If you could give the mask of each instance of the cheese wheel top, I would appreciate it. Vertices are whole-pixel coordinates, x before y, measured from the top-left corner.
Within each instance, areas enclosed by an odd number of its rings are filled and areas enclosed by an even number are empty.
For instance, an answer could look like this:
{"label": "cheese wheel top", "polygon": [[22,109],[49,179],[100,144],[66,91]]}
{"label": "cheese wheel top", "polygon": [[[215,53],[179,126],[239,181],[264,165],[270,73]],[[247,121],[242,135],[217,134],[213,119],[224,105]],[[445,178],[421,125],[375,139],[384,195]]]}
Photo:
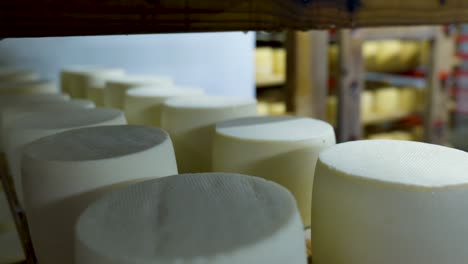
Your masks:
{"label": "cheese wheel top", "polygon": [[31,94],[29,95],[2,95],[0,98],[0,109],[6,106],[17,105],[17,104],[28,103],[37,103],[58,102],[62,102],[67,101],[71,98],[67,95],[63,94]]}
{"label": "cheese wheel top", "polygon": [[152,75],[129,75],[125,76],[121,76],[111,77],[105,82],[112,86],[137,86],[156,85],[160,85],[170,87],[172,87],[173,83],[172,78],[168,76]]}
{"label": "cheese wheel top", "polygon": [[25,151],[25,155],[37,160],[60,161],[75,161],[98,160],[120,157],[141,152],[161,144],[165,141],[169,140],[168,134],[162,130],[154,127],[120,125],[118,126],[110,126],[90,127],[72,130],[60,133],[43,138],[29,145]]}
{"label": "cheese wheel top", "polygon": [[199,109],[211,109],[242,106],[247,105],[256,104],[256,100],[248,98],[229,97],[213,96],[195,96],[193,97],[182,97],[174,98],[170,99],[165,102],[165,106],[169,108]]}
{"label": "cheese wheel top", "polygon": [[393,140],[365,140],[345,143],[333,146],[323,151],[319,157],[319,162],[330,168],[339,172],[344,175],[354,177],[358,177],[370,180],[407,185],[429,187],[443,187],[464,184],[468,184],[468,153],[458,150],[446,147],[424,143]]}
{"label": "cheese wheel top", "polygon": [[217,133],[225,136],[247,140],[268,141],[295,141],[327,138],[331,135],[334,135],[333,127],[327,123],[316,119],[285,116],[265,116],[263,117],[249,117],[225,121],[217,124],[216,129]]}
{"label": "cheese wheel top", "polygon": [[169,97],[187,95],[199,95],[203,94],[203,90],[195,88],[187,88],[167,86],[168,87],[160,86],[145,86],[131,89],[126,92],[127,96],[136,97],[157,97],[155,98],[164,97]]}
{"label": "cheese wheel top", "polygon": [[94,109],[76,109],[64,110],[59,113],[47,112],[30,113],[17,119],[9,128],[18,129],[30,129],[47,130],[71,128],[77,127],[88,126],[103,123],[123,117],[123,112],[115,109],[99,108]]}
{"label": "cheese wheel top", "polygon": [[[291,224],[293,218],[297,212],[293,196],[283,187],[275,183],[258,178],[236,174],[212,173],[202,173],[200,174],[182,174],[143,182],[108,194],[90,206],[79,218],[76,228],[76,239],[99,255],[126,261],[126,263],[158,263],[208,263],[201,261],[207,257],[222,256],[226,257],[241,253],[238,251],[260,243],[267,243],[282,229]],[[283,243],[287,245],[296,241],[275,241],[274,245],[279,246]],[[215,263],[234,263],[236,262],[221,260]],[[198,258],[199,262],[193,260]]]}

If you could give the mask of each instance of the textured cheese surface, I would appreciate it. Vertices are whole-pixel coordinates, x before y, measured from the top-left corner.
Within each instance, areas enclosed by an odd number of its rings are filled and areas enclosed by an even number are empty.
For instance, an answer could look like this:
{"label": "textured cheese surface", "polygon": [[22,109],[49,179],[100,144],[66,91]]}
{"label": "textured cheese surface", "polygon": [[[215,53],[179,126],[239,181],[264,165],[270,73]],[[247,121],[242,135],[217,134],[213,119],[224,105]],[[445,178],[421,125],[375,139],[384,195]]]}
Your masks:
{"label": "textured cheese surface", "polygon": [[128,90],[126,94],[124,110],[129,124],[160,126],[161,124],[161,117],[162,105],[167,99],[176,97],[195,96],[203,94],[203,90],[194,88],[183,88],[175,87],[177,88],[166,87],[166,88],[155,86],[134,88]]}
{"label": "textured cheese surface", "polygon": [[381,88],[376,90],[375,95],[375,104],[376,112],[379,114],[386,115],[390,115],[400,110],[400,93],[398,89],[399,88],[392,87],[388,87],[390,88]]}
{"label": "textured cheese surface", "polygon": [[468,153],[440,146],[406,141],[373,140],[371,141],[358,141],[340,144],[323,151],[320,155],[315,175],[312,205],[312,243],[314,263],[341,264],[386,264],[403,263],[420,264],[465,263],[468,258],[466,247],[468,240],[468,162]]}
{"label": "textured cheese surface", "polygon": [[143,180],[178,174],[174,152],[171,141],[167,133],[156,127],[126,126],[108,126],[81,128],[60,133],[43,138],[27,146],[24,151],[22,167],[24,196],[24,201],[34,246],[39,262],[52,264],[73,263],[73,250],[74,246],[73,231],[77,218],[84,209],[93,201],[110,190]]}
{"label": "textured cheese surface", "polygon": [[104,100],[105,106],[117,108],[122,109],[124,108],[125,96],[127,90],[133,87],[146,86],[152,86],[156,87],[169,88],[173,86],[173,82],[171,77],[166,76],[146,75],[130,75],[132,76],[127,76],[112,78],[106,81],[106,86],[104,92]]}
{"label": "textured cheese surface", "polygon": [[161,264],[176,263],[215,263],[219,264],[260,263],[284,263],[305,264],[306,260],[303,230],[293,197],[286,189],[274,183],[253,177],[235,174],[208,173],[179,175],[143,182],[108,194],[93,204],[80,216],[76,228],[76,264],[113,263],[157,263]]}
{"label": "textured cheese surface", "polygon": [[231,119],[257,115],[256,102],[254,99],[223,97],[198,96],[194,97],[171,98],[164,103],[161,118],[161,127],[168,131],[174,143],[178,164],[179,171],[183,173],[194,172],[206,172],[211,171],[212,163],[211,153],[214,130],[215,123]]}
{"label": "textured cheese surface", "polygon": [[217,123],[213,146],[213,171],[233,172],[257,176],[274,181],[288,188],[296,198],[304,226],[310,226],[310,212],[315,165],[320,151],[335,144],[335,134],[332,126],[325,122],[309,118],[279,116],[277,117],[250,117],[231,120]]}
{"label": "textured cheese surface", "polygon": [[50,112],[54,111],[57,113],[64,110],[81,109],[90,109],[96,107],[92,101],[79,99],[74,99],[69,101],[57,102],[31,103],[16,105],[7,108],[0,113],[1,117],[0,118],[2,127],[8,126],[8,123],[13,122],[15,119],[20,117],[29,113],[40,112]]}
{"label": "textured cheese surface", "polygon": [[59,113],[55,112],[47,112],[29,113],[20,117],[6,127],[2,132],[2,138],[6,152],[8,165],[13,178],[16,191],[21,205],[23,200],[22,190],[20,161],[24,146],[40,138],[67,130],[91,126],[114,125],[119,125],[126,124],[125,118],[122,112],[114,109],[96,108],[98,109],[82,109],[64,110]]}
{"label": "textured cheese surface", "polygon": [[[440,187],[463,184],[468,184],[468,176],[465,171],[468,171],[468,156],[466,152],[461,151],[441,146],[416,142],[411,142],[392,140],[369,140],[336,145],[334,148],[323,152],[320,156],[320,160],[331,167],[341,171],[347,175],[391,183],[429,187]],[[399,166],[390,166],[387,164],[396,164]]]}

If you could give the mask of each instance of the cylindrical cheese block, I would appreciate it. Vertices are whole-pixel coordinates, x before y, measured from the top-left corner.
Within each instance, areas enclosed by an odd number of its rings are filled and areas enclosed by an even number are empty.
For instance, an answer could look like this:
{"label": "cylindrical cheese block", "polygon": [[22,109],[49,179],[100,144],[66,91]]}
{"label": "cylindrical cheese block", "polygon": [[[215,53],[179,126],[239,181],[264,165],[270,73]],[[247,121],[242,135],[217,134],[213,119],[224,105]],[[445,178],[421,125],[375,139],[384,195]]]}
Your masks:
{"label": "cylindrical cheese block", "polygon": [[295,197],[305,226],[310,226],[310,213],[315,166],[319,152],[328,147],[335,144],[335,134],[332,126],[325,122],[309,118],[279,116],[275,117],[255,117],[236,119],[217,123],[213,146],[213,171],[233,172],[257,176],[277,182],[290,190]]}
{"label": "cylindrical cheese block", "polygon": [[61,70],[60,75],[60,83],[62,91],[70,94],[74,98],[86,98],[86,90],[88,85],[94,84],[94,81],[92,77],[90,77],[93,72],[98,75],[104,73],[109,73],[112,75],[118,76],[123,74],[123,70],[119,69],[106,68],[104,67],[93,65],[78,65],[76,66],[70,66],[66,68]]}
{"label": "cylindrical cheese block", "polygon": [[88,98],[88,91],[91,91],[91,95],[97,96],[97,99],[101,100],[101,105],[103,105],[103,90],[107,79],[111,78],[124,76],[124,69],[99,68],[91,69],[73,72],[70,72],[70,92],[73,97],[78,98]]}
{"label": "cylindrical cheese block", "polygon": [[468,241],[468,154],[462,151],[435,145],[407,141],[385,140],[369,140],[339,144],[320,153],[315,175],[312,211],[312,243],[314,263],[341,264],[384,264],[407,263],[415,264],[466,263],[468,256],[466,248]]}
{"label": "cylindrical cheese block", "polygon": [[300,219],[293,196],[284,188],[272,182],[254,177],[236,174],[211,173],[177,175],[143,182],[107,194],[85,210],[79,219],[76,228],[76,236],[75,264],[172,264],[176,263],[193,264],[197,263],[238,264],[242,263],[283,264],[307,264],[304,235]]}
{"label": "cylindrical cheese block", "polygon": [[271,76],[273,73],[274,57],[273,53],[273,49],[269,47],[261,47],[255,49],[255,66],[256,76]]}
{"label": "cylindrical cheese block", "polygon": [[97,106],[104,106],[104,90],[106,85],[106,81],[112,78],[119,76],[123,76],[125,72],[117,70],[112,71],[98,72],[94,72],[91,74],[86,75],[88,79],[88,85],[86,88],[86,97],[90,100],[94,101]]}
{"label": "cylindrical cheese block", "polygon": [[104,92],[104,102],[105,106],[110,107],[122,109],[124,108],[124,104],[125,96],[127,90],[134,87],[145,86],[150,86],[167,88],[173,86],[173,82],[171,78],[166,76],[142,75],[134,75],[130,76],[118,77],[110,79],[106,82],[106,86]]}
{"label": "cylindrical cheese block", "polygon": [[59,113],[55,112],[44,112],[32,113],[22,116],[6,126],[3,132],[4,147],[6,151],[8,166],[14,182],[16,192],[21,205],[23,205],[23,193],[20,160],[24,146],[34,141],[43,137],[64,131],[77,128],[93,126],[112,125],[118,125],[127,124],[124,115],[121,111],[113,109],[98,108],[96,109],[76,109],[64,110]]}
{"label": "cylindrical cheese block", "polygon": [[376,90],[375,95],[375,103],[376,113],[382,116],[388,116],[400,111],[399,107],[400,101],[399,92],[398,88],[394,87],[390,87],[386,88],[381,88]]}
{"label": "cylindrical cheese block", "polygon": [[161,117],[162,105],[167,99],[177,97],[191,96],[202,95],[204,90],[191,88],[170,88],[156,87],[150,86],[152,87],[131,88],[126,93],[124,111],[129,124],[147,125],[154,126],[161,126]]}
{"label": "cylindrical cheese block", "polygon": [[22,81],[30,81],[39,79],[39,75],[36,73],[30,70],[24,69],[4,68],[0,68],[0,82]]}
{"label": "cylindrical cheese block", "polygon": [[4,96],[5,95],[19,95],[40,94],[51,94],[58,93],[58,89],[53,82],[45,80],[34,80],[32,81],[19,81],[0,83],[0,95]]}
{"label": "cylindrical cheese block", "polygon": [[284,77],[286,74],[286,50],[283,48],[275,48],[277,49],[273,49],[273,72],[275,75]]}
{"label": "cylindrical cheese block", "polygon": [[418,98],[417,100],[418,93],[416,88],[406,87],[404,88],[400,88],[400,101],[399,99],[400,104],[399,106],[402,112],[403,111],[409,113],[415,112],[417,110],[418,104]]}
{"label": "cylindrical cheese block", "polygon": [[360,108],[361,118],[363,121],[368,120],[375,114],[374,107],[374,93],[370,91],[364,91],[361,95],[361,104]]}
{"label": "cylindrical cheese block", "polygon": [[55,112],[58,114],[65,110],[82,109],[87,109],[94,108],[94,103],[88,100],[84,100],[72,99],[74,100],[62,101],[18,101],[17,104],[9,105],[0,108],[0,151],[3,150],[3,132],[10,123],[15,122],[16,119],[24,115],[36,112]]}
{"label": "cylindrical cheese block", "polygon": [[227,97],[197,96],[199,97],[187,97],[168,99],[163,106],[161,125],[170,134],[174,144],[179,171],[183,173],[192,172],[206,172],[211,171],[212,163],[211,150],[215,123],[230,119],[257,115],[256,102],[254,99]]}
{"label": "cylindrical cheese block", "polygon": [[173,147],[168,134],[160,129],[156,128],[140,126],[103,126],[97,127],[77,129],[46,137],[31,144],[25,148],[23,158],[23,182],[25,197],[25,204],[34,247],[39,263],[57,264],[68,263],[73,263],[74,233],[74,227],[79,214],[93,201],[101,195],[109,190],[145,179],[167,176],[177,174],[177,167]]}

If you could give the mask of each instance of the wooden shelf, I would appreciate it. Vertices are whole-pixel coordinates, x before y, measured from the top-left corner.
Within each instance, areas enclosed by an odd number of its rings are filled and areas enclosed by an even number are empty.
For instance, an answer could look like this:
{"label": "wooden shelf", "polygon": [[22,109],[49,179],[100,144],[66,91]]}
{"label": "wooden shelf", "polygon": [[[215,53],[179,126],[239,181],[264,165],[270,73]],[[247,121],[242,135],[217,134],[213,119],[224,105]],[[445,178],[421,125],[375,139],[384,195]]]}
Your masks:
{"label": "wooden shelf", "polygon": [[145,33],[256,30],[275,31],[285,29],[297,29],[302,30],[318,28],[326,29],[337,27],[363,27],[389,25],[411,25],[457,23],[468,21],[468,0],[419,0],[397,1],[367,0],[348,0],[344,1],[328,0],[228,0],[221,1],[201,0],[186,0],[182,1],[166,0],[105,0],[101,1],[89,0],[16,0],[14,1],[0,1],[0,38],[15,37],[61,36],[78,35],[132,34]]}
{"label": "wooden shelf", "polygon": [[276,86],[280,86],[285,84],[285,80],[286,81],[284,76],[274,75],[270,75],[272,76],[258,77],[257,76],[256,83],[256,87],[259,88],[264,88]]}

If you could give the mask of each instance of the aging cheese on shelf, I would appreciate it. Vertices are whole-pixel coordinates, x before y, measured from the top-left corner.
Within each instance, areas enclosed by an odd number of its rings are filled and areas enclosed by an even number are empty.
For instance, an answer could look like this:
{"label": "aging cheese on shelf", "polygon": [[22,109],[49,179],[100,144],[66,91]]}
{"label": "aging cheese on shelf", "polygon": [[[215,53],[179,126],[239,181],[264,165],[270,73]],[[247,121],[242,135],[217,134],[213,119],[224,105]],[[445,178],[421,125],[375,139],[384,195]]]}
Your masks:
{"label": "aging cheese on shelf", "polygon": [[[18,95],[14,96],[10,95],[4,96],[0,96],[0,129],[3,122],[3,113],[8,109],[12,107],[16,107],[42,104],[53,103],[62,103],[68,101],[69,99],[68,95],[54,94],[35,94],[33,95],[21,95],[23,96]],[[4,152],[3,142],[2,137],[2,131],[0,130],[0,152]]]}
{"label": "aging cheese on shelf", "polygon": [[205,172],[211,171],[212,163],[211,150],[215,123],[226,120],[249,116],[257,116],[257,111],[256,100],[244,98],[204,96],[197,96],[195,97],[186,97],[169,99],[164,103],[161,122],[161,127],[169,132],[173,141],[176,154],[179,171],[182,173]]}
{"label": "aging cheese on shelf", "polygon": [[87,208],[78,220],[76,227],[76,236],[75,264],[148,264],[152,263],[165,264],[182,263],[186,264],[205,263],[228,264],[252,263],[273,264],[307,264],[303,227],[293,196],[284,188],[272,182],[254,177],[236,174],[214,173],[177,175],[143,182],[107,194]]}
{"label": "aging cheese on shelf", "polygon": [[125,113],[129,124],[147,125],[154,126],[161,126],[161,118],[162,104],[168,99],[178,97],[195,96],[203,94],[203,90],[192,88],[180,88],[149,86],[150,87],[133,88],[128,90],[126,93],[124,108]]}
{"label": "aging cheese on shelf", "polygon": [[217,124],[213,145],[213,171],[233,172],[257,176],[279,183],[289,189],[295,197],[305,226],[310,226],[310,213],[315,166],[319,152],[335,143],[335,134],[332,126],[325,122],[309,118],[279,116],[277,117],[250,117],[226,121]]}
{"label": "aging cheese on shelf", "polygon": [[405,112],[410,113],[414,112],[418,110],[418,92],[416,88],[406,87],[404,88],[400,88],[400,110]]}
{"label": "aging cheese on shelf", "polygon": [[25,202],[29,225],[35,250],[39,263],[59,264],[68,263],[73,263],[74,240],[73,236],[75,223],[80,213],[93,201],[107,191],[143,180],[177,174],[177,167],[173,147],[168,134],[160,129],[156,128],[140,126],[102,126],[87,128],[77,129],[45,137],[27,146],[24,150],[22,166],[23,170],[23,183]]}
{"label": "aging cheese on shelf", "polygon": [[23,81],[1,82],[0,85],[0,96],[9,95],[18,95],[41,94],[53,94],[58,93],[58,89],[52,81],[42,80],[34,80],[30,81]]}
{"label": "aging cheese on shelf", "polygon": [[104,92],[104,102],[105,106],[114,108],[123,109],[126,91],[131,88],[142,86],[150,86],[168,88],[174,86],[172,78],[167,76],[145,75],[132,75],[128,76],[118,77],[107,80],[106,85]]}
{"label": "aging cheese on shelf", "polygon": [[58,115],[57,111],[32,113],[22,116],[4,128],[2,134],[2,138],[7,158],[8,166],[14,182],[15,188],[20,204],[23,204],[23,193],[20,160],[24,147],[28,144],[43,137],[64,131],[83,127],[109,125],[118,125],[127,124],[124,115],[121,111],[113,109],[98,108],[96,109],[83,109],[63,110]]}
{"label": "aging cheese on shelf", "polygon": [[83,65],[81,66],[73,66],[63,69],[60,74],[61,85],[62,91],[69,93],[73,98],[79,98],[83,99],[87,98],[87,92],[90,87],[94,88],[99,87],[104,88],[106,78],[117,77],[124,75],[124,70],[117,68],[107,68],[105,67],[88,65],[88,66]]}
{"label": "aging cheese on shelf", "polygon": [[0,68],[0,82],[22,81],[31,81],[39,79],[39,75],[33,71],[25,69],[5,68],[1,67],[3,68]]}
{"label": "aging cheese on shelf", "polygon": [[389,87],[387,88],[380,88],[375,91],[375,105],[376,113],[383,116],[388,116],[400,111],[399,104],[400,106],[400,94],[398,88],[394,87]]}
{"label": "aging cheese on shelf", "polygon": [[312,243],[314,263],[339,264],[386,264],[403,263],[420,264],[465,263],[468,258],[466,247],[468,240],[468,162],[468,153],[446,147],[416,142],[389,140],[369,140],[339,144],[321,152],[316,168],[312,203]]}

